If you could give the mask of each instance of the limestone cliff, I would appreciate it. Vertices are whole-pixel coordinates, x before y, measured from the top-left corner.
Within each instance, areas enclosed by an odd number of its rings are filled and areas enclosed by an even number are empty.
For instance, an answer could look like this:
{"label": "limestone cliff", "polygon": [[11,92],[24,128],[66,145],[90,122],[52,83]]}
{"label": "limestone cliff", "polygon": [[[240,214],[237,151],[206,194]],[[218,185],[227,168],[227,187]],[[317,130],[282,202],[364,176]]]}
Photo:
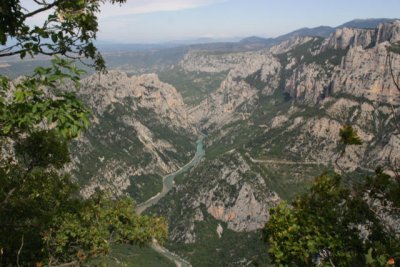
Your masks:
{"label": "limestone cliff", "polygon": [[185,105],[180,94],[170,85],[160,82],[155,74],[129,77],[124,73],[112,71],[105,75],[94,75],[85,79],[78,95],[89,105],[93,112],[93,125],[88,132],[73,145],[73,163],[69,166],[84,185],[81,193],[86,196],[93,193],[97,188],[110,190],[118,195],[130,192],[139,202],[157,193],[161,185],[161,177],[176,170],[190,160],[194,150],[194,141],[196,137],[196,130],[189,122]]}
{"label": "limestone cliff", "polygon": [[322,46],[320,50],[333,49],[345,49],[353,47],[372,48],[381,43],[386,42],[395,43],[400,40],[400,22],[398,19],[397,21],[389,22],[380,24],[377,28],[373,29],[340,28],[328,38],[326,40]]}
{"label": "limestone cliff", "polygon": [[[178,186],[173,194],[178,197],[184,205],[180,205],[181,209],[177,210],[166,203],[160,205],[162,214],[168,214],[172,226],[170,235],[173,241],[188,243],[192,243],[196,242],[195,233],[196,231],[195,222],[204,220],[205,213],[226,224],[228,229],[238,232],[248,232],[263,228],[269,217],[269,209],[280,202],[279,196],[268,188],[265,176],[250,166],[249,159],[245,159],[242,155],[235,151],[230,151],[214,160],[202,163],[187,176],[188,178],[183,184]],[[189,221],[191,226],[185,226],[182,230],[181,226],[187,224]],[[195,188],[191,185],[196,182]],[[187,194],[188,190],[192,193]],[[196,178],[196,181],[191,179]]]}
{"label": "limestone cliff", "polygon": [[[246,118],[252,108],[255,104],[259,93],[267,94],[271,94],[278,85],[279,81],[278,77],[281,66],[280,62],[270,53],[265,51],[255,52],[240,53],[232,55],[222,56],[218,62],[212,57],[210,65],[219,65],[218,70],[225,69],[230,69],[229,73],[218,89],[196,107],[190,110],[190,114],[193,122],[197,124],[202,124],[202,128],[219,128],[228,123]],[[188,57],[183,65],[195,66],[195,63],[189,63]],[[205,71],[200,64],[197,69]],[[237,61],[232,61],[231,58],[237,58]],[[243,56],[247,60],[240,60]],[[220,63],[229,61],[231,63]]]}

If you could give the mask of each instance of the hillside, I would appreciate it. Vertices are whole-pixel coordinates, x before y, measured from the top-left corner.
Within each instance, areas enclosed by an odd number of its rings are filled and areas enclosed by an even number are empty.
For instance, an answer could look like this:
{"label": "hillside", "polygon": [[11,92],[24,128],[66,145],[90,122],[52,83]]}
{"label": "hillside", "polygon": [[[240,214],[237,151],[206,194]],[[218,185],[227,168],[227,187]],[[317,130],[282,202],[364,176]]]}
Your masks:
{"label": "hillside", "polygon": [[[400,137],[397,132],[393,114],[399,114],[400,96],[393,83],[388,63],[387,47],[393,46],[400,41],[400,21],[382,23],[374,28],[338,28],[326,38],[315,36],[295,36],[271,46],[248,49],[244,51],[204,49],[204,46],[170,49],[171,54],[154,51],[150,58],[142,54],[132,66],[130,61],[136,54],[124,57],[125,53],[109,54],[115,61],[115,70],[99,75],[90,75],[84,79],[77,94],[92,110],[92,128],[71,145],[72,163],[67,167],[82,186],[81,194],[86,197],[101,189],[111,190],[116,196],[128,194],[140,204],[158,194],[163,186],[163,177],[180,169],[193,158],[200,132],[207,135],[205,139],[206,155],[191,169],[175,177],[171,191],[154,206],[144,212],[166,216],[169,222],[170,238],[165,247],[184,258],[194,266],[268,266],[268,254],[261,236],[261,230],[269,218],[269,209],[284,200],[291,200],[299,193],[305,192],[315,177],[324,172],[346,172],[345,183],[353,183],[379,166],[387,167],[389,161],[399,157]],[[339,143],[339,129],[346,124],[353,125],[364,143],[356,148],[348,147],[342,155]],[[142,256],[144,266],[155,265],[154,251],[146,249],[143,255],[134,247],[121,246],[114,252],[131,262]],[[392,53],[393,73],[400,73],[400,53]],[[265,41],[258,38],[251,38],[244,41],[248,45]],[[160,258],[160,264],[172,263]]]}
{"label": "hillside", "polygon": [[78,95],[92,108],[93,124],[89,131],[73,145],[72,149],[74,157],[70,167],[83,186],[81,193],[85,196],[92,194],[97,188],[112,190],[117,196],[128,192],[139,203],[144,202],[162,189],[161,177],[176,170],[190,160],[195,151],[196,129],[188,123],[188,116],[182,98],[173,87],[159,81],[157,75],[146,75],[130,77],[123,73],[113,71],[100,76],[94,75],[84,80]]}
{"label": "hillside", "polygon": [[[187,258],[194,266],[235,265],[265,262],[266,255],[256,249],[263,244],[257,233],[268,219],[268,209],[283,199],[290,199],[307,188],[313,177],[325,171],[340,171],[344,169],[349,174],[346,182],[351,183],[366,173],[372,172],[377,165],[387,166],[389,158],[399,158],[399,137],[395,130],[392,109],[399,110],[399,93],[395,88],[388,69],[386,47],[400,40],[400,21],[380,25],[375,29],[339,29],[327,39],[312,37],[298,37],[271,48],[253,52],[217,54],[192,51],[181,61],[180,67],[188,73],[208,73],[212,75],[225,71],[229,73],[217,89],[198,105],[190,110],[192,123],[200,126],[208,135],[206,157],[199,165],[180,178],[175,190],[169,193],[163,202],[153,208],[151,212],[165,215],[170,221],[170,241],[166,246]],[[347,149],[340,159],[339,128],[348,123],[354,125],[365,144],[360,147]],[[400,55],[395,54],[392,61],[395,74],[400,72]],[[244,247],[234,245],[240,242]]]}

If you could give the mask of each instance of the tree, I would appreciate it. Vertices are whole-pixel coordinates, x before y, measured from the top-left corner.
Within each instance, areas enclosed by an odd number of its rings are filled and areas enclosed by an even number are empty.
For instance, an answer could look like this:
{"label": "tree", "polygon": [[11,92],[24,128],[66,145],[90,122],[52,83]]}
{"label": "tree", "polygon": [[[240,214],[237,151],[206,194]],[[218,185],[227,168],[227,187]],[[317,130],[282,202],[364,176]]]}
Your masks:
{"label": "tree", "polygon": [[[340,175],[332,174],[325,174],[317,178],[309,193],[302,195],[289,205],[284,202],[271,210],[271,217],[265,228],[265,236],[270,246],[269,252],[273,262],[281,266],[289,266],[293,264],[301,266],[384,266],[389,258],[400,256],[400,240],[385,221],[383,217],[388,216],[395,211],[394,207],[399,207],[400,202],[392,196],[400,195],[400,188],[389,176],[378,170],[374,176],[368,178],[365,184],[359,185],[347,190],[341,183]],[[371,206],[371,201],[376,202],[377,195],[386,200],[386,206]],[[381,188],[387,188],[384,192]]]}
{"label": "tree", "polygon": [[[104,62],[93,44],[97,29],[97,14],[101,1],[71,0],[55,0],[51,2],[43,0],[33,0],[39,7],[33,11],[26,11],[19,1],[1,1],[0,6],[0,44],[5,45],[11,40],[16,41],[0,51],[0,57],[18,55],[22,58],[28,55],[33,56],[40,54],[53,55],[52,66],[47,68],[39,67],[35,69],[33,75],[24,77],[14,82],[0,75],[0,147],[2,151],[0,159],[0,266],[78,265],[95,257],[108,254],[114,242],[144,244],[155,238],[161,242],[168,236],[165,219],[138,215],[134,211],[134,202],[128,197],[117,198],[105,192],[98,192],[90,199],[83,199],[79,194],[79,187],[62,168],[70,161],[68,146],[70,141],[80,135],[89,125],[90,110],[72,93],[62,89],[68,86],[78,86],[82,70],[77,69],[73,61],[66,58],[92,58],[97,69],[104,70]],[[42,12],[50,12],[42,26],[28,26],[27,19]],[[118,0],[111,3],[121,3],[125,0]]]}
{"label": "tree", "polygon": [[[265,238],[270,245],[269,252],[273,262],[279,266],[393,266],[400,261],[400,233],[398,227],[398,223],[400,211],[400,182],[397,162],[392,167],[394,175],[390,176],[384,172],[382,168],[378,167],[374,175],[365,177],[363,182],[344,187],[338,174],[324,174],[316,179],[309,192],[300,196],[289,205],[285,201],[270,211],[271,217],[264,230]],[[344,172],[337,162],[344,154],[347,145],[361,145],[362,141],[357,134],[356,130],[350,125],[346,125],[340,130],[341,152],[335,164]],[[391,44],[388,48],[388,63],[393,82],[398,91],[400,91],[399,82],[400,74],[395,75],[393,71],[391,53],[399,53],[399,46]],[[397,122],[397,114],[392,106],[393,117],[398,132],[400,128]]]}
{"label": "tree", "polygon": [[[45,55],[60,55],[76,59],[87,58],[94,60],[94,66],[99,70],[104,70],[105,66],[104,61],[101,55],[97,50],[93,43],[98,29],[97,14],[100,9],[100,4],[106,2],[123,4],[127,0],[71,0],[33,0],[36,5],[34,10],[29,11],[26,7],[22,6],[20,0],[7,0],[0,3],[0,45],[6,46],[0,52],[0,57],[4,57],[14,55],[18,55],[22,58],[28,55],[33,56],[40,54]],[[48,14],[42,25],[37,25],[31,26],[28,20],[41,14]]]}
{"label": "tree", "polygon": [[[293,201],[290,205],[284,202],[277,207],[270,210],[271,217],[264,230],[265,239],[270,246],[269,251],[273,263],[283,266],[352,266],[386,266],[388,260],[400,256],[400,239],[392,224],[400,210],[400,182],[384,173],[381,168],[377,168],[374,176],[366,177],[364,182],[350,186],[344,186],[339,175],[326,173],[316,178],[310,190]],[[362,141],[353,127],[346,124],[340,131],[341,153],[335,164],[344,172],[337,163],[338,159],[343,155],[347,145],[361,145]]]}

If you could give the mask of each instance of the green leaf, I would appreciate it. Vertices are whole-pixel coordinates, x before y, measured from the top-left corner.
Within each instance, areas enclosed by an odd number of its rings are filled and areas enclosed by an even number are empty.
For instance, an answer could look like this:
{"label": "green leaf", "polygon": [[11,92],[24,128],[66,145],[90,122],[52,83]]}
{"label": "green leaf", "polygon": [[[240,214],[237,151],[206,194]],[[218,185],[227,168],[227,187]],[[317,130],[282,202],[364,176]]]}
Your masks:
{"label": "green leaf", "polygon": [[58,37],[56,33],[52,33],[51,36],[51,40],[54,42],[52,43],[57,43],[58,39]]}

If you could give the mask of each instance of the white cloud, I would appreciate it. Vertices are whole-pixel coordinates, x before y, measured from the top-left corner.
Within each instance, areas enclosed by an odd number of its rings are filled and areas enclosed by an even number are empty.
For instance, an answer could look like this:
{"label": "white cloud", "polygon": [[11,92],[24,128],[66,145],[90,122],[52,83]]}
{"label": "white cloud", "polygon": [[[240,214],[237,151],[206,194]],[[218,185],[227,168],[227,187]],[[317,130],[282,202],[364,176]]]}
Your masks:
{"label": "white cloud", "polygon": [[225,2],[229,0],[129,0],[124,4],[120,6],[118,5],[104,4],[101,9],[100,17],[104,18],[108,17],[125,15],[136,14],[152,13],[156,12],[175,11],[179,10],[195,8],[211,5],[216,3]]}

